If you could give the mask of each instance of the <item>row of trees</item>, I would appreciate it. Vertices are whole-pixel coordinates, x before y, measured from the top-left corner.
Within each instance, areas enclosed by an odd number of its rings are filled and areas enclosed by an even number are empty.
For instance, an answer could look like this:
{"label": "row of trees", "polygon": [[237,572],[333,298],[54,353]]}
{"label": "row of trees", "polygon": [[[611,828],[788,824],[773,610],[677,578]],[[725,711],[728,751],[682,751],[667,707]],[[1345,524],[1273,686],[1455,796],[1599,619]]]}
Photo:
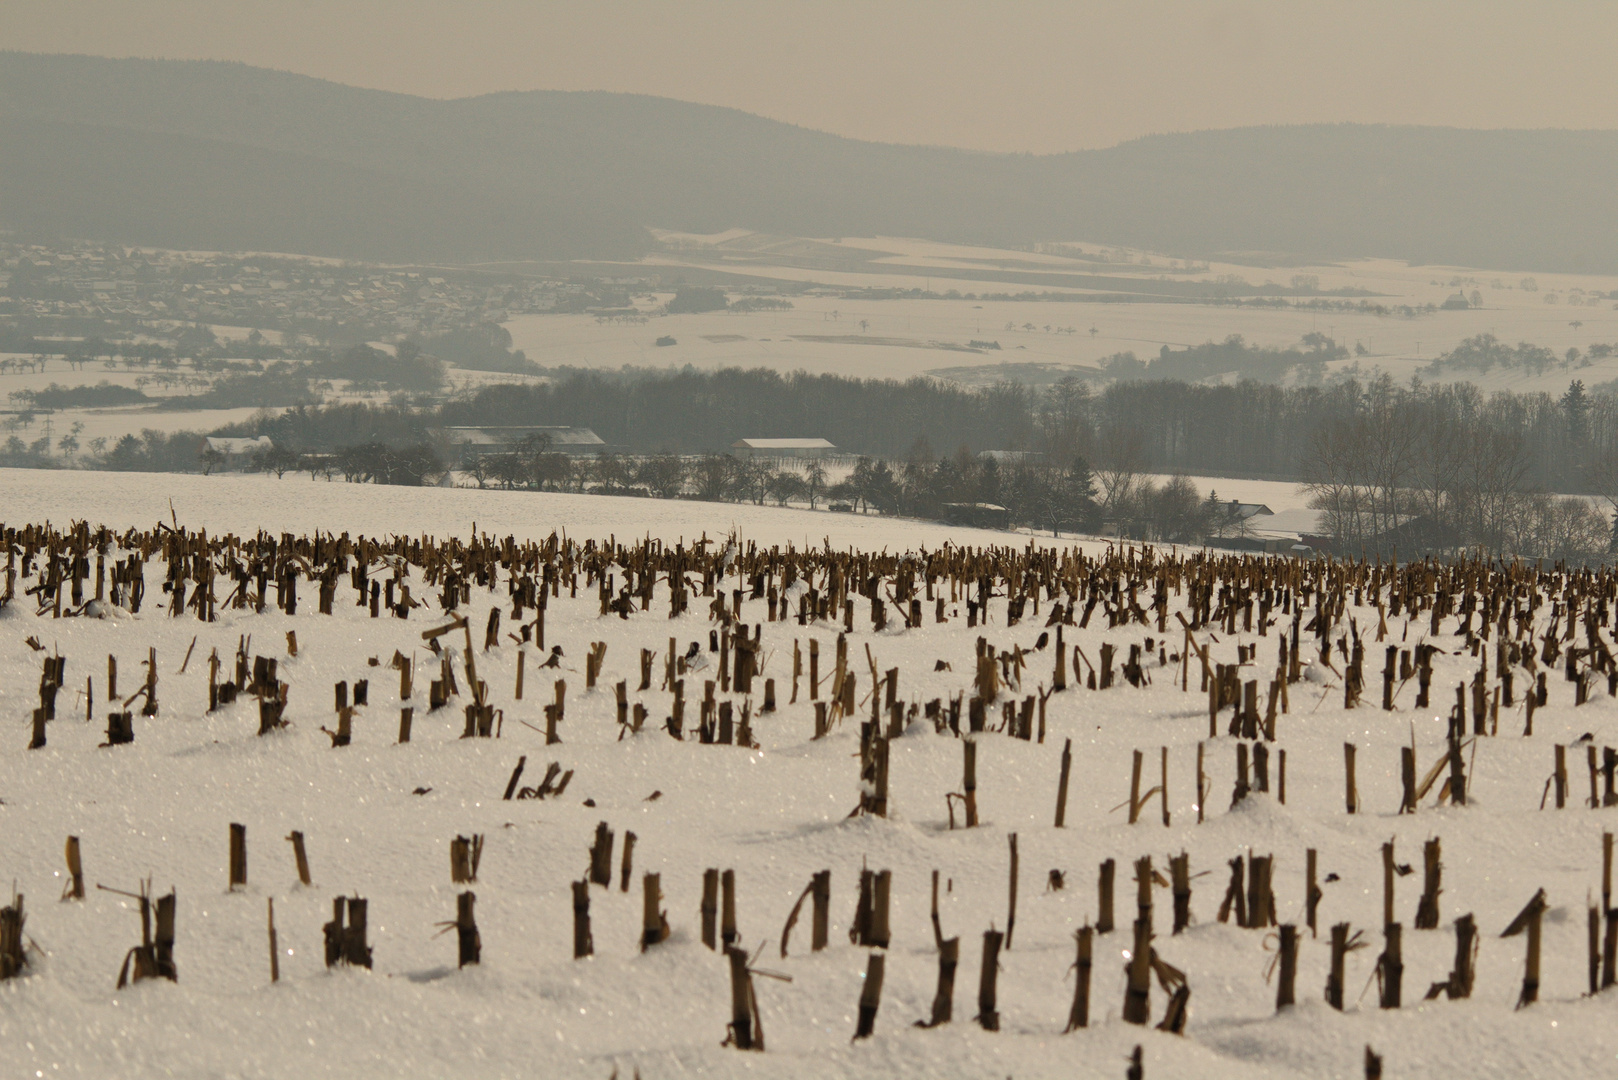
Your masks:
{"label": "row of trees", "polygon": [[[628,453],[721,451],[738,439],[763,435],[821,436],[851,454],[902,461],[919,439],[936,445],[1037,452],[1063,463],[1082,455],[1102,470],[1302,480],[1315,434],[1326,425],[1358,414],[1369,396],[1386,393],[1387,377],[1375,385],[1354,380],[1290,388],[1254,380],[1214,386],[1175,378],[1121,379],[1098,391],[1073,375],[1041,389],[1010,381],[975,390],[928,378],[898,381],[741,369],[636,370],[613,373],[560,368],[541,386],[492,387],[441,407],[442,422],[457,425],[555,425],[587,427]],[[1618,451],[1618,395],[1589,392],[1576,381],[1565,395],[1500,392],[1487,396],[1470,384],[1430,386],[1414,381],[1402,388],[1459,424],[1485,413],[1520,436],[1526,458],[1525,487],[1568,492],[1592,492],[1591,456]],[[1229,343],[1170,353],[1168,366],[1222,364],[1247,346]],[[1307,343],[1297,356],[1335,355],[1339,347],[1325,338]]]}
{"label": "row of trees", "polygon": [[[1091,467],[1082,456],[1063,466],[1028,459],[1004,465],[992,458],[978,458],[963,446],[953,455],[935,461],[925,440],[919,440],[901,462],[863,457],[835,480],[821,462],[785,463],[764,459],[743,460],[728,454],[626,456],[611,454],[577,458],[552,451],[544,435],[535,435],[506,451],[488,452],[477,447],[463,459],[462,469],[482,487],[522,490],[589,492],[781,505],[844,506],[852,510],[931,518],[948,517],[950,505],[987,504],[1005,507],[1014,524],[1055,531],[1097,531],[1105,516]],[[1114,492],[1107,508],[1129,536],[1195,543],[1229,525],[1227,506],[1202,498],[1188,479],[1177,476],[1160,487],[1145,478]]]}
{"label": "row of trees", "polygon": [[[1317,368],[1345,351],[1327,336],[1309,335],[1295,349],[1260,349],[1237,338],[1181,350],[1166,349],[1148,363],[1123,353],[1109,360],[1116,380],[1099,391],[1072,375],[1044,389],[1009,380],[979,390],[921,377],[903,382],[763,370],[554,370],[539,386],[497,386],[444,404],[410,431],[313,433],[308,448],[327,450],[377,439],[394,446],[416,445],[429,425],[584,425],[626,452],[695,454],[725,449],[737,439],[762,435],[822,435],[850,454],[901,461],[920,438],[933,445],[1041,452],[1056,462],[1084,455],[1102,472],[1110,469],[1301,480],[1316,431],[1357,412],[1374,388],[1354,380],[1286,388],[1271,382],[1281,371]],[[186,327],[164,363],[188,352],[197,371],[216,375],[206,391],[184,398],[187,407],[287,406],[319,400],[324,377],[408,395],[436,396],[444,370],[434,353],[493,367],[519,363],[499,329],[479,328],[400,344],[391,355],[362,343],[339,353],[302,349],[292,359],[229,363],[211,356],[220,350],[207,327]],[[1487,397],[1469,384],[1407,390],[1434,396],[1433,406],[1460,423],[1483,411],[1521,436],[1527,460],[1524,488],[1595,493],[1591,462],[1618,449],[1618,396],[1572,383],[1564,395],[1499,393]],[[1499,365],[1537,373],[1568,362],[1543,348],[1480,336],[1466,340],[1438,361],[1445,368],[1486,371]],[[267,416],[231,434],[270,434],[281,443],[280,423]],[[1187,380],[1246,370],[1254,379],[1221,386]],[[1611,353],[1607,345],[1591,345],[1589,356]],[[259,342],[266,355],[282,351]]]}
{"label": "row of trees", "polygon": [[[1587,367],[1591,363],[1614,355],[1615,347],[1609,343],[1592,342],[1583,353],[1576,347],[1569,347],[1560,358],[1550,349],[1524,342],[1512,347],[1491,333],[1483,333],[1464,340],[1429,364],[1428,370],[1436,373],[1446,370],[1475,370],[1485,374],[1497,366],[1507,370],[1519,370],[1531,376],[1539,376],[1554,368],[1565,370]],[[1576,321],[1572,325],[1577,328],[1583,324]]]}
{"label": "row of trees", "polygon": [[[438,482],[448,473],[445,464],[435,448],[426,442],[403,446],[392,446],[377,440],[341,447],[330,453],[301,452],[282,446],[254,453],[247,463],[251,471],[274,472],[279,479],[289,472],[309,472],[312,480],[323,476],[329,481],[337,474],[349,482],[419,486]],[[221,456],[205,449],[203,459],[221,461]]]}
{"label": "row of trees", "polygon": [[[396,453],[432,445],[445,425],[565,425],[590,427],[622,453],[582,462],[556,454],[541,440],[465,463],[483,485],[555,490],[643,491],[649,495],[812,504],[830,500],[882,511],[937,518],[947,503],[988,502],[1006,506],[1020,523],[1067,531],[1105,520],[1142,539],[1192,541],[1230,526],[1189,481],[1148,482],[1153,473],[1259,477],[1309,483],[1331,538],[1345,551],[1390,554],[1472,547],[1505,554],[1582,559],[1607,548],[1606,516],[1587,501],[1566,502],[1535,493],[1557,491],[1602,496],[1618,507],[1618,397],[1572,382],[1562,395],[1485,393],[1470,385],[1395,384],[1390,378],[1298,388],[1262,384],[1206,385],[1169,379],[1126,380],[1097,392],[1075,377],[1041,388],[1006,382],[978,391],[927,379],[897,382],[755,371],[561,371],[542,386],[494,388],[443,404],[333,405],[262,414],[224,434],[269,436],[288,452],[324,454],[375,444]],[[737,460],[722,451],[738,438],[761,435],[823,435],[863,461],[834,483],[810,470]],[[116,467],[198,467],[194,449],[182,465],[138,439],[118,453],[93,451]],[[1027,451],[995,462],[963,452],[936,458],[931,446]],[[353,469],[360,478],[431,476],[431,469]]]}
{"label": "row of trees", "polygon": [[[1383,379],[1364,388],[1347,409],[1326,418],[1311,438],[1302,473],[1327,532],[1344,552],[1383,556],[1476,548],[1497,555],[1582,561],[1601,558],[1611,547],[1615,532],[1589,498],[1555,498],[1535,490],[1523,399],[1501,394],[1486,400],[1469,387],[1404,388]],[[1584,482],[1618,507],[1618,457],[1609,448],[1582,461]],[[1575,446],[1588,443],[1590,402],[1577,382],[1559,403]]]}
{"label": "row of trees", "polygon": [[67,432],[55,438],[47,434],[29,442],[12,433],[0,447],[0,464],[9,467],[54,468],[71,461],[82,467],[119,471],[194,472],[208,468],[199,455],[204,439],[196,432],[168,432],[146,429],[139,436],[127,434],[116,440],[100,437],[90,439],[81,447],[82,423],[75,423]]}
{"label": "row of trees", "polygon": [[1102,361],[1103,369],[1114,379],[1193,380],[1234,374],[1243,379],[1276,383],[1291,375],[1299,382],[1318,383],[1325,380],[1328,362],[1346,358],[1350,352],[1331,338],[1316,331],[1303,336],[1299,346],[1286,349],[1249,345],[1240,334],[1232,334],[1219,343],[1211,342],[1176,350],[1167,345],[1161,347],[1158,356],[1148,361],[1139,360],[1132,351],[1115,354]]}
{"label": "row of trees", "polygon": [[[1522,342],[1513,347],[1491,333],[1483,333],[1463,340],[1452,349],[1438,357],[1428,367],[1434,374],[1446,370],[1472,370],[1485,373],[1498,366],[1507,370],[1521,370],[1531,375],[1537,376],[1558,365],[1569,366],[1580,357],[1577,349],[1570,349],[1565,363],[1550,349]],[[1593,350],[1602,347],[1592,346]]]}
{"label": "row of trees", "polygon": [[[1164,480],[1116,468],[1095,472],[1081,456],[1065,467],[1024,460],[1005,466],[965,450],[934,462],[923,443],[899,463],[861,457],[848,474],[833,482],[818,461],[797,468],[722,454],[572,457],[554,452],[538,437],[509,452],[477,455],[465,464],[480,486],[778,504],[845,505],[850,509],[937,519],[950,517],[952,504],[991,504],[1006,507],[1012,524],[1058,532],[1094,532],[1111,522],[1123,538],[1193,544],[1248,531],[1236,506],[1179,474]],[[1521,440],[1490,426],[1456,427],[1418,396],[1397,390],[1376,396],[1363,415],[1338,421],[1318,433],[1308,467],[1312,505],[1323,512],[1321,530],[1341,554],[1392,556],[1480,549],[1495,555],[1596,562],[1609,551],[1615,532],[1588,498],[1552,496],[1523,489]]]}
{"label": "row of trees", "polygon": [[1109,475],[1107,489],[1097,488],[1097,475],[1081,455],[1063,467],[1032,458],[1003,463],[974,455],[966,448],[936,461],[924,439],[900,462],[862,457],[836,480],[821,462],[785,463],[720,454],[571,457],[551,450],[544,436],[532,436],[506,452],[476,452],[464,459],[463,468],[481,487],[614,494],[767,504],[846,507],[852,510],[938,519],[951,517],[951,506],[987,504],[1006,508],[1012,524],[1057,532],[1095,532],[1111,521],[1124,537],[1186,544],[1246,532],[1246,523],[1212,491],[1203,494],[1185,475],[1158,482],[1150,477]]}
{"label": "row of trees", "polygon": [[[1124,381],[1097,393],[1073,377],[1039,390],[1011,382],[976,392],[920,378],[906,383],[767,372],[685,372],[565,372],[543,387],[497,389],[445,405],[436,411],[350,406],[294,411],[247,426],[240,434],[269,434],[281,445],[420,444],[432,424],[552,423],[588,425],[627,453],[584,464],[537,444],[470,463],[473,475],[485,485],[567,490],[644,491],[649,495],[813,503],[825,498],[889,512],[938,517],[949,502],[999,502],[1024,524],[1072,529],[1093,518],[1115,523],[1126,536],[1191,541],[1230,527],[1189,484],[1149,482],[1151,474],[1242,475],[1308,483],[1326,516],[1323,531],[1344,551],[1392,554],[1468,547],[1538,557],[1586,558],[1606,549],[1607,523],[1590,504],[1536,496],[1547,489],[1604,496],[1618,506],[1618,398],[1571,383],[1563,395],[1483,393],[1470,384],[1396,384],[1390,379],[1290,388],[1254,383],[1213,386],[1170,380]],[[822,433],[866,459],[836,492],[799,470],[772,470],[716,452],[736,438],[760,433]],[[1033,451],[1023,461],[1003,467],[960,454],[936,461],[929,447],[940,444]]]}
{"label": "row of trees", "polygon": [[853,454],[898,460],[923,435],[936,447],[964,443],[980,449],[1033,448],[1036,394],[1022,383],[1007,383],[979,391],[925,378],[898,381],[778,372],[766,369],[701,371],[688,367],[680,370],[630,369],[618,372],[556,368],[547,382],[538,385],[488,387],[463,400],[449,401],[440,412],[445,425],[551,425],[589,427],[608,443],[636,453],[668,452],[690,454],[724,450],[738,439],[768,435],[820,436]]}
{"label": "row of trees", "polygon": [[1352,380],[1328,386],[1288,388],[1250,383],[1214,386],[1169,381],[1119,383],[1084,401],[1076,437],[1087,444],[1098,467],[1134,467],[1137,471],[1174,472],[1297,481],[1306,480],[1319,432],[1363,416],[1377,402],[1397,398],[1453,431],[1482,425],[1518,440],[1523,458],[1522,486],[1526,489],[1605,495],[1595,463],[1618,454],[1618,395],[1590,392],[1577,380],[1561,395],[1501,391],[1486,395],[1470,382],[1430,386],[1417,380],[1397,386],[1386,375],[1367,382]]}
{"label": "row of trees", "polygon": [[860,457],[849,472],[833,481],[823,463],[785,464],[765,459],[742,460],[728,454],[623,456],[611,454],[577,458],[549,451],[542,436],[526,440],[510,451],[468,455],[462,467],[480,486],[507,489],[582,492],[766,504],[846,507],[858,511],[941,518],[950,503],[991,503],[1007,507],[1016,523],[1054,530],[1093,530],[1101,525],[1089,468],[1081,459],[1065,470],[1027,464],[1003,470],[992,460],[980,461],[965,451],[937,463],[923,454],[895,465],[880,459]]}

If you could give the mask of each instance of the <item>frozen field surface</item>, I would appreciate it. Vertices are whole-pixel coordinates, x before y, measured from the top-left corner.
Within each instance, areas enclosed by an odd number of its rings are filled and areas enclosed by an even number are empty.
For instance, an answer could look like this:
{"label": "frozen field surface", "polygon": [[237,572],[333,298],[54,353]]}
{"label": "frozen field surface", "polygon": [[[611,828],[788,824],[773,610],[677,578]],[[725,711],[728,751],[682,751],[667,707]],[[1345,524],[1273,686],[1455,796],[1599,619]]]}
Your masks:
{"label": "frozen field surface", "polygon": [[[1335,674],[1316,665],[1290,691],[1271,749],[1287,751],[1286,798],[1258,793],[1231,809],[1237,740],[1211,738],[1195,663],[1182,693],[1177,662],[1146,652],[1147,686],[1053,694],[1043,741],[978,735],[978,829],[951,828],[944,795],[961,789],[963,740],[919,717],[891,742],[889,816],[857,817],[860,732],[871,668],[898,668],[903,703],[971,693],[977,639],[1030,651],[1017,699],[1051,683],[1052,649],[1038,649],[1049,601],[1012,628],[1000,597],[986,626],[968,628],[966,602],[946,602],[947,622],[875,631],[860,600],[847,650],[862,700],[854,715],[816,741],[807,682],[791,704],[793,644],[819,640],[824,685],[840,625],[767,621],[764,600],[745,600],[741,617],[763,627],[763,676],[776,680],[780,711],[753,719],[756,749],[674,740],[660,727],[671,706],[656,663],[650,690],[638,692],[638,651],[697,642],[709,666],[687,675],[687,735],[712,666],[706,599],[671,621],[666,587],[628,619],[600,615],[593,584],[549,602],[545,642],[563,645],[562,671],[541,669],[530,646],[523,700],[514,699],[519,647],[509,638],[475,658],[503,720],[499,739],[461,739],[461,702],[429,713],[426,684],[437,666],[421,633],[446,621],[435,607],[372,620],[343,577],[328,617],[305,581],[296,615],[220,606],[214,623],[167,615],[162,561],[152,558],[141,612],[54,619],[21,593],[0,615],[0,876],[25,896],[31,967],[0,987],[0,1077],[643,1077],[1120,1078],[1137,1043],[1151,1078],[1360,1077],[1366,1043],[1385,1056],[1387,1077],[1618,1076],[1618,996],[1586,996],[1585,899],[1600,895],[1602,838],[1618,811],[1583,808],[1585,749],[1572,745],[1569,808],[1538,810],[1556,744],[1618,745],[1618,707],[1602,683],[1579,709],[1558,667],[1527,739],[1520,702],[1471,750],[1469,803],[1400,815],[1399,748],[1413,744],[1422,773],[1441,758],[1454,686],[1477,670],[1447,618],[1433,674],[1434,709],[1415,711],[1413,684],[1384,713],[1374,675],[1361,708],[1346,712]],[[76,520],[150,528],[173,512],[188,530],[456,535],[583,536],[722,538],[886,550],[1028,540],[883,519],[707,504],[316,483],[301,479],[0,472],[4,526]],[[1190,929],[1172,936],[1170,890],[1155,888],[1156,952],[1185,973],[1191,995],[1184,1037],[1121,1021],[1138,857],[1159,869],[1184,850],[1194,876]],[[721,1047],[731,1013],[727,960],[700,943],[702,873],[734,868],[740,941],[772,977],[754,979],[767,1052]],[[1296,1007],[1276,1014],[1276,933],[1217,921],[1232,858],[1273,853],[1278,921],[1301,926]],[[892,938],[874,1036],[851,1042],[868,952],[848,936],[861,867],[892,870]],[[207,713],[209,653],[230,664],[243,634],[289,685],[287,729],[261,738],[252,698]],[[118,967],[141,933],[134,901],[94,886],[131,890],[149,876],[158,895],[177,890],[176,984],[157,979],[115,991]],[[1117,859],[1118,930],[1096,938],[1089,1028],[1062,1035],[1073,991],[1074,931],[1097,917],[1097,866]],[[1382,843],[1415,872],[1396,878],[1395,917],[1404,924],[1404,1007],[1379,1010],[1373,972],[1382,940]],[[157,648],[160,711],[135,718],[134,744],[104,748],[106,656],[118,657],[122,695],[138,688],[148,647]],[[374,971],[324,966],[321,928],[337,895],[367,897]],[[1015,941],[1000,957],[997,1033],[974,1024],[984,931],[1008,929],[1008,832],[1020,838]],[[572,893],[599,821],[616,832],[611,888],[591,887],[594,957],[572,959]],[[1548,894],[1539,1003],[1516,1011],[1526,940],[1498,936],[1540,887]],[[961,940],[952,1024],[926,1030],[938,969],[929,912],[932,871],[939,871],[942,933]],[[1454,963],[1454,918],[1471,912],[1481,939],[1472,998],[1421,1002]],[[782,925],[813,873],[831,871],[830,948],[811,954],[807,907],[782,958]],[[1247,677],[1269,683],[1281,633],[1197,633],[1220,664],[1257,645]],[[45,748],[27,750],[43,655],[66,657],[65,683]],[[1324,1004],[1330,925],[1363,929],[1369,947],[1348,955],[1344,1012]],[[1425,839],[1443,839],[1440,928],[1414,930]],[[511,768],[526,755],[525,787],[553,761],[575,774],[562,799],[502,801]],[[1138,623],[1109,630],[1100,616],[1066,634],[1089,658],[1163,635]],[[671,937],[641,953],[641,873],[660,872]],[[462,888],[476,892],[482,964],[457,970],[453,920]],[[332,748],[333,683],[370,679],[349,747]],[[1159,747],[1168,747],[1167,808],[1153,795],[1133,827],[1126,820],[1132,751],[1145,752],[1144,789],[1158,785]],[[398,745],[399,675],[386,666],[396,650],[417,661],[412,741]],[[452,885],[446,857],[454,836],[486,836],[476,884]],[[643,732],[619,736],[612,685],[623,679],[651,716]],[[61,903],[66,836],[81,838],[88,897]],[[1303,926],[1306,849],[1315,848],[1323,887],[1317,940]],[[247,826],[248,886],[228,890],[228,825]],[[491,607],[511,608],[503,578],[462,606],[479,638]],[[546,746],[543,713],[557,675],[568,682],[560,745]],[[1358,744],[1360,814],[1345,814],[1343,742]],[[1064,741],[1074,750],[1065,829],[1052,825]],[[1388,620],[1390,645],[1422,642],[1426,618]],[[269,982],[266,900],[274,899],[281,980]],[[299,883],[287,835],[306,835],[314,884]],[[584,690],[589,643],[607,644],[600,687]],[[1170,594],[1168,654],[1180,648],[1185,595]],[[632,887],[619,891],[624,831],[636,833]],[[1378,611],[1351,599],[1345,615],[1374,638]],[[1210,789],[1199,825],[1194,771],[1200,740]],[[1367,641],[1367,672],[1380,671],[1383,647]],[[1153,983],[1151,1024],[1161,1021],[1166,997]]]}
{"label": "frozen field surface", "polygon": [[393,487],[310,480],[306,474],[289,473],[279,480],[267,474],[153,474],[74,470],[50,471],[0,468],[0,519],[16,523],[50,521],[61,526],[77,519],[119,528],[147,528],[176,519],[185,528],[251,535],[262,529],[271,533],[348,532],[353,535],[470,536],[474,523],[480,533],[542,540],[554,531],[578,538],[604,540],[615,533],[621,543],[650,534],[671,541],[723,538],[733,532],[762,544],[891,550],[941,546],[946,541],[973,546],[1028,543],[1030,535],[951,527],[936,522],[725,503],[450,488]]}
{"label": "frozen field surface", "polygon": [[[838,291],[794,295],[791,310],[659,315],[668,292],[638,298],[643,320],[600,319],[590,314],[516,314],[506,322],[515,346],[542,365],[614,370],[626,366],[721,368],[730,366],[899,379],[930,373],[983,386],[995,378],[995,365],[1043,364],[1093,374],[1104,357],[1126,350],[1149,360],[1164,346],[1179,349],[1240,334],[1252,345],[1287,349],[1317,331],[1363,353],[1330,365],[1337,373],[1357,366],[1362,378],[1383,370],[1402,383],[1419,373],[1425,382],[1471,381],[1484,390],[1563,392],[1572,377],[1591,385],[1618,378],[1618,357],[1598,358],[1570,370],[1425,371],[1426,364],[1464,339],[1483,333],[1549,347],[1558,355],[1618,338],[1618,278],[1606,275],[1542,274],[1526,279],[1518,274],[1370,259],[1286,268],[1217,262],[1195,266],[1147,252],[1127,252],[1084,244],[1088,257],[946,245],[895,237],[800,242],[815,246],[825,261],[813,266],[773,260],[765,237],[733,233],[683,237],[682,247],[611,268],[625,277],[713,267],[770,281],[827,286]],[[1284,286],[1299,272],[1325,290],[1357,290],[1325,300],[1424,310],[1417,317],[1352,310],[1311,310],[1302,296],[1279,308],[1168,301],[1150,292],[1158,281],[1213,283],[1217,277]],[[877,299],[839,293],[858,288],[960,291],[956,297]],[[1482,307],[1428,312],[1459,292],[1477,292]],[[1026,290],[1067,299],[1035,303],[987,297]],[[1011,267],[1020,275],[1015,285],[998,275]],[[740,262],[735,244],[748,248]],[[677,344],[656,346],[665,335]]]}

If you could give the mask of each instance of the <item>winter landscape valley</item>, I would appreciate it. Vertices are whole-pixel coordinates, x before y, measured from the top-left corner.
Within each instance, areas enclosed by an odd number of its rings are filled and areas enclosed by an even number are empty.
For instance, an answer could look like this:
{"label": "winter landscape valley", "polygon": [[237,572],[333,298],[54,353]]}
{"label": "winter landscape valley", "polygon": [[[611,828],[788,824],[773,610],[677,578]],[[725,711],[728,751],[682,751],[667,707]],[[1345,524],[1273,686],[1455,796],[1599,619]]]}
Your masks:
{"label": "winter landscape valley", "polygon": [[6,0],[0,37],[0,1080],[551,1080],[1370,1080],[1618,1077],[1618,124],[1618,7],[1567,0],[1062,1],[606,0],[218,4],[184,0]]}

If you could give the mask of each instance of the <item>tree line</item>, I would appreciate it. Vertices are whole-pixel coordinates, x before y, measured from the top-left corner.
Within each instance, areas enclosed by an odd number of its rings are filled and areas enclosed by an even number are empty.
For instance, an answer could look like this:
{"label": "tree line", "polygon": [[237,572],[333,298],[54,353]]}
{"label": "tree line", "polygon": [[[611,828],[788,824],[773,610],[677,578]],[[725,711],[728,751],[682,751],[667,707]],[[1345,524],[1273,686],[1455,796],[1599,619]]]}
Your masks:
{"label": "tree line", "polygon": [[1163,377],[1116,381],[1097,391],[1075,375],[1040,390],[1010,380],[976,390],[925,377],[902,381],[736,369],[702,371],[630,369],[616,372],[556,368],[542,385],[492,387],[442,406],[438,418],[448,425],[550,425],[590,427],[607,443],[631,453],[720,451],[747,437],[825,437],[848,454],[903,461],[921,440],[949,454],[956,449],[1030,451],[1063,462],[1080,453],[1101,469],[1303,481],[1315,434],[1332,421],[1361,415],[1396,390],[1456,424],[1480,422],[1511,432],[1522,442],[1525,486],[1564,492],[1601,493],[1590,459],[1618,449],[1618,397],[1572,382],[1565,394],[1495,392],[1487,395],[1470,384],[1394,386],[1388,377],[1287,387],[1249,380],[1217,386]]}
{"label": "tree line", "polygon": [[[1154,378],[1116,381],[1098,391],[1074,376],[1040,389],[1009,381],[974,390],[927,377],[901,381],[739,369],[689,369],[556,370],[540,385],[491,387],[438,405],[407,402],[310,406],[263,414],[217,434],[269,437],[292,454],[330,455],[357,447],[432,448],[448,464],[460,460],[443,431],[452,426],[575,426],[592,428],[614,451],[598,461],[580,463],[534,447],[468,465],[480,483],[557,490],[633,490],[655,495],[819,503],[823,492],[795,489],[803,470],[778,468],[768,477],[727,453],[733,441],[748,437],[821,436],[868,464],[838,500],[887,512],[939,516],[947,503],[997,502],[1030,527],[1080,530],[1097,519],[1139,538],[1191,540],[1225,527],[1205,511],[1206,493],[1160,476],[1225,476],[1308,483],[1339,551],[1405,553],[1466,547],[1538,557],[1586,558],[1605,551],[1610,531],[1595,505],[1552,498],[1547,492],[1598,496],[1618,507],[1618,397],[1573,380],[1563,394],[1482,392],[1470,384],[1395,383],[1390,377],[1290,387],[1249,381],[1222,386]],[[107,467],[176,467],[173,452],[142,439],[105,452]],[[358,469],[353,475],[406,481],[435,475],[418,454],[409,468]],[[979,450],[1013,451],[991,465]]]}
{"label": "tree line", "polygon": [[[1363,388],[1350,409],[1327,416],[1311,437],[1302,474],[1327,531],[1342,552],[1388,557],[1398,552],[1480,550],[1491,554],[1581,562],[1599,559],[1618,546],[1618,517],[1611,523],[1588,497],[1551,497],[1536,481],[1536,469],[1605,498],[1608,512],[1618,511],[1618,459],[1613,446],[1613,402],[1605,396],[1592,399],[1577,380],[1552,406],[1536,399],[1545,395],[1494,395],[1486,399],[1469,384],[1441,387],[1399,387],[1384,378]],[[1534,443],[1542,425],[1552,427],[1555,438]]]}
{"label": "tree line", "polygon": [[507,450],[489,452],[479,447],[464,458],[460,468],[482,488],[607,494],[820,507],[971,523],[984,518],[984,508],[1003,510],[1006,523],[1053,533],[1096,533],[1110,522],[1122,538],[1192,544],[1247,532],[1235,506],[1210,490],[1205,495],[1183,474],[1162,480],[1140,475],[1121,485],[1113,475],[1105,493],[1097,486],[1096,473],[1082,454],[1061,462],[1033,454],[999,457],[974,455],[965,447],[937,459],[923,437],[901,461],[861,456],[835,480],[822,462],[743,458],[724,453],[572,456],[553,451],[547,436],[536,433]]}
{"label": "tree line", "polygon": [[1059,532],[1095,531],[1102,524],[1090,466],[1081,456],[1061,466],[1027,459],[1003,468],[996,459],[974,456],[965,447],[938,461],[922,439],[903,462],[863,456],[835,478],[822,462],[747,458],[716,452],[688,455],[663,452],[640,456],[609,453],[580,457],[554,452],[546,435],[536,433],[504,451],[470,450],[460,468],[480,486],[516,490],[566,491],[786,505],[793,504],[940,519],[949,516],[950,507],[986,504],[1004,508],[1013,523]]}
{"label": "tree line", "polygon": [[[1153,378],[1115,382],[1098,393],[1074,377],[1039,391],[1011,382],[973,391],[923,378],[902,382],[740,370],[700,372],[564,373],[547,385],[485,392],[441,409],[455,423],[533,423],[587,426],[624,450],[716,451],[747,435],[819,435],[873,460],[892,463],[897,493],[868,500],[875,507],[927,515],[946,501],[1001,501],[1025,525],[1077,521],[1090,511],[1037,509],[1071,504],[1054,495],[1081,473],[1093,486],[1094,515],[1139,538],[1195,540],[1222,526],[1189,484],[1151,482],[1151,474],[1193,474],[1276,479],[1307,484],[1324,516],[1323,535],[1342,551],[1391,554],[1468,548],[1546,558],[1590,559],[1607,552],[1614,531],[1589,500],[1553,498],[1548,492],[1596,495],[1618,508],[1618,398],[1572,381],[1564,394],[1483,392],[1470,384],[1396,384],[1390,377],[1291,387],[1248,381],[1223,386]],[[932,447],[1024,451],[1025,461],[1007,496],[967,500],[963,452],[932,461]],[[1022,487],[1042,494],[1020,498]]]}

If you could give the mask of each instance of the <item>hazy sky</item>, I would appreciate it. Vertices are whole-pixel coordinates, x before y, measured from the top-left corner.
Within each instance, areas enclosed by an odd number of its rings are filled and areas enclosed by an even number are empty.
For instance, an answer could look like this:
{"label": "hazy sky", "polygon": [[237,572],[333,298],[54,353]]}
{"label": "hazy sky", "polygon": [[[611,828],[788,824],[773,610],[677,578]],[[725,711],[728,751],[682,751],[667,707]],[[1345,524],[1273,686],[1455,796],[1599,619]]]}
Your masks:
{"label": "hazy sky", "polygon": [[1618,4],[1599,2],[1237,2],[1115,3],[724,0],[553,3],[540,0],[5,0],[0,6],[0,45],[12,49],[122,56],[229,59],[370,87],[444,98],[518,89],[606,89],[724,105],[852,137],[995,150],[1043,152],[1103,146],[1144,134],[1253,124],[1352,121],[1495,127],[1618,127]]}

